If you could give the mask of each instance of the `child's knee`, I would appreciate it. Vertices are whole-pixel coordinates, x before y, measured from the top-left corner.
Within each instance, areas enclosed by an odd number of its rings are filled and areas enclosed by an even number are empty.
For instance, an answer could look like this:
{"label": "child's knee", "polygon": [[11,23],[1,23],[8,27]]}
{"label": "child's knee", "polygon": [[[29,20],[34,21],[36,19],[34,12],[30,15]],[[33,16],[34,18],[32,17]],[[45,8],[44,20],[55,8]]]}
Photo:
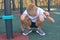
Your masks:
{"label": "child's knee", "polygon": [[22,14],[20,20],[23,21],[25,20],[25,16],[23,15]]}
{"label": "child's knee", "polygon": [[44,22],[44,19],[40,19],[39,22]]}
{"label": "child's knee", "polygon": [[44,22],[44,17],[42,15],[39,19],[39,22]]}

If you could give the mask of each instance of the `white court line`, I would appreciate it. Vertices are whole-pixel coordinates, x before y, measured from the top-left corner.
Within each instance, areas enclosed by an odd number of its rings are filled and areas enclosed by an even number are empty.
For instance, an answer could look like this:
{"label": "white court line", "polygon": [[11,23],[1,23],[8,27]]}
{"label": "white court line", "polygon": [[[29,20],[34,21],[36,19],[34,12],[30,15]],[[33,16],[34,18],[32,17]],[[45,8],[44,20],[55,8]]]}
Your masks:
{"label": "white court line", "polygon": [[60,12],[55,12],[55,14],[60,14]]}

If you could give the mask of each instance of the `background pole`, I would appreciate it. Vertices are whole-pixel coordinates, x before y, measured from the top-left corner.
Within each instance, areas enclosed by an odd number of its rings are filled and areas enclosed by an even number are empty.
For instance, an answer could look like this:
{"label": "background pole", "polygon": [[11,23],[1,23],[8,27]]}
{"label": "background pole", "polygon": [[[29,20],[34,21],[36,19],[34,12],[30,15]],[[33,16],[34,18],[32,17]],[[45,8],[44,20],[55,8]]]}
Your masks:
{"label": "background pole", "polygon": [[23,11],[23,0],[20,0],[20,12],[22,15]]}
{"label": "background pole", "polygon": [[12,0],[13,8],[14,11],[15,9],[15,5],[14,0]]}
{"label": "background pole", "polygon": [[48,0],[48,11],[50,11],[50,0]]}
{"label": "background pole", "polygon": [[[13,34],[12,27],[12,19],[6,19],[5,21],[6,27],[6,31],[7,39],[9,39],[13,38]],[[10,0],[4,0],[4,15],[7,16],[11,15],[11,9]]]}

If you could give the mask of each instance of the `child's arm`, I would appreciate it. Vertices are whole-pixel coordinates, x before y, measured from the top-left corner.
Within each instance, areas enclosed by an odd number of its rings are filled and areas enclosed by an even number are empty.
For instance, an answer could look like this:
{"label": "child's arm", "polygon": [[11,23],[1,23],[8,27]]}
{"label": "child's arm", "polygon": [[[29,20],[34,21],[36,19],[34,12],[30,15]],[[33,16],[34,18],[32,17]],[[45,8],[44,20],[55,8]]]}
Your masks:
{"label": "child's arm", "polygon": [[48,20],[52,23],[56,22],[55,21],[52,17],[51,18],[49,12],[44,12],[44,14]]}

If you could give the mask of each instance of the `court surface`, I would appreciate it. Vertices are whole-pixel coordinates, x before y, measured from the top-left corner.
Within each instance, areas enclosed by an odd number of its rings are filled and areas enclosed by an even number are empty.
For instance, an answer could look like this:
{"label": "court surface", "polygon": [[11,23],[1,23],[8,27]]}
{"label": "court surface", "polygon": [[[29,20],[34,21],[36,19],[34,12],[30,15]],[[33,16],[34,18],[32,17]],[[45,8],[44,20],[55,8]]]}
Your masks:
{"label": "court surface", "polygon": [[[49,22],[49,21],[45,19],[45,21],[42,28],[46,34],[45,36],[41,36],[35,32],[35,31],[34,29],[32,33],[31,33],[27,36],[25,36],[27,37],[23,39],[23,40],[27,38],[27,40],[60,40],[60,12],[55,11],[57,12],[52,12],[50,13],[51,17],[53,17],[55,19],[55,23],[53,24]],[[11,13],[14,15],[14,19],[12,20],[13,24],[13,28],[12,26],[14,34],[16,31],[16,33],[20,33],[21,32],[20,27],[20,17],[18,15],[17,17],[15,13]],[[0,20],[0,35],[5,33],[6,32],[5,28],[6,30],[5,25],[4,21],[5,23],[5,21],[1,19]],[[23,37],[22,35],[21,39]],[[20,40],[20,39],[21,38],[17,39]]]}

